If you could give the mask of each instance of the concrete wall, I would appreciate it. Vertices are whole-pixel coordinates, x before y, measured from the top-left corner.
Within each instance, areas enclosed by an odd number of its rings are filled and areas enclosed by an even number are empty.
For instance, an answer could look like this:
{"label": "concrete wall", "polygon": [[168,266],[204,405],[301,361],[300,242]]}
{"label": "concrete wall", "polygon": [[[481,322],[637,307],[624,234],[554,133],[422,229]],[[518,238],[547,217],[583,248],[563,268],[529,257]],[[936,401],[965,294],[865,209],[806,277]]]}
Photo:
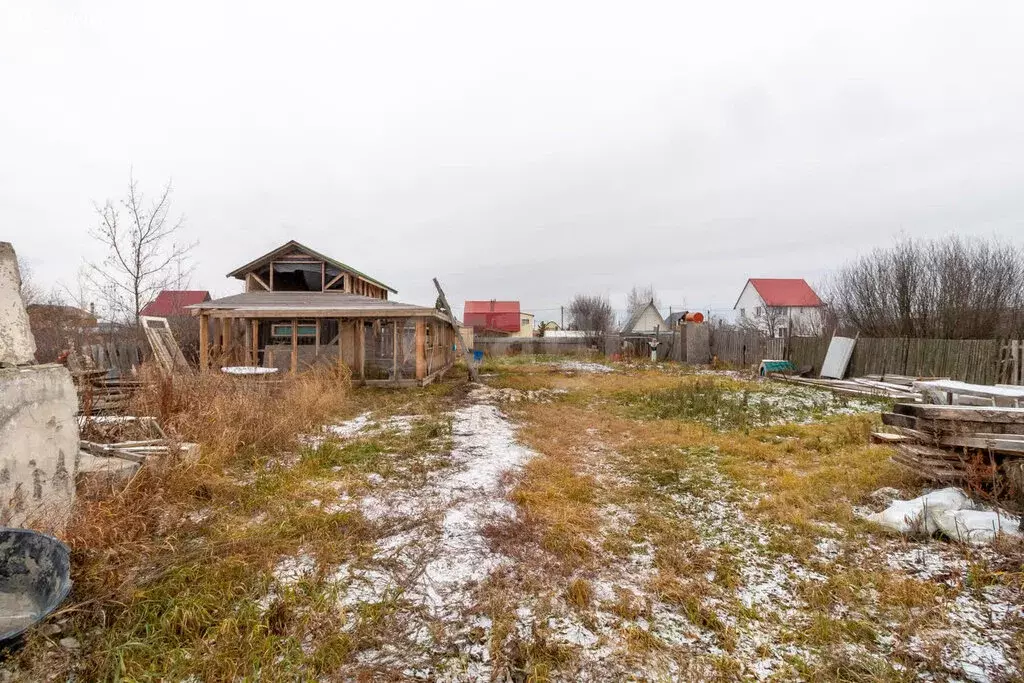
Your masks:
{"label": "concrete wall", "polygon": [[0,516],[0,523],[11,526],[23,526],[58,531],[66,525],[74,500],[79,435],[76,414],[78,406],[77,394],[67,369],[57,364],[0,369]]}
{"label": "concrete wall", "polygon": [[79,437],[77,417],[78,397],[68,369],[59,365],[26,365],[34,361],[35,343],[20,292],[20,279],[15,252],[9,243],[0,243],[0,367],[0,389],[0,525],[29,527],[59,533],[66,527],[74,503]]}
{"label": "concrete wall", "polygon": [[0,242],[0,366],[10,366],[26,364],[34,362],[36,347],[29,320],[20,293],[21,280],[15,252],[12,245],[7,242]]}

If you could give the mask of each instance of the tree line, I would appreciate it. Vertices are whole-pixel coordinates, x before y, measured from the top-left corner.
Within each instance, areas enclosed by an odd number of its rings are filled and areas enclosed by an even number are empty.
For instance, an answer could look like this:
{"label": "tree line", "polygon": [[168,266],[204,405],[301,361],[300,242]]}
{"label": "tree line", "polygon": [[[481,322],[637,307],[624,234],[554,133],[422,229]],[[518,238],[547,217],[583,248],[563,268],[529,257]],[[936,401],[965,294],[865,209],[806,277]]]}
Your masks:
{"label": "tree line", "polygon": [[[1019,245],[997,238],[952,236],[932,240],[900,238],[891,247],[874,249],[839,268],[818,291],[825,303],[820,312],[820,328],[827,334],[834,330],[869,337],[894,337],[954,339],[1024,338],[1024,249]],[[615,329],[615,314],[606,297],[578,293],[568,305],[569,321],[574,329],[603,332]],[[634,287],[627,297],[627,317],[650,301],[659,302],[652,287]],[[775,309],[765,306],[761,315],[770,316]],[[775,328],[770,322],[758,327]]]}

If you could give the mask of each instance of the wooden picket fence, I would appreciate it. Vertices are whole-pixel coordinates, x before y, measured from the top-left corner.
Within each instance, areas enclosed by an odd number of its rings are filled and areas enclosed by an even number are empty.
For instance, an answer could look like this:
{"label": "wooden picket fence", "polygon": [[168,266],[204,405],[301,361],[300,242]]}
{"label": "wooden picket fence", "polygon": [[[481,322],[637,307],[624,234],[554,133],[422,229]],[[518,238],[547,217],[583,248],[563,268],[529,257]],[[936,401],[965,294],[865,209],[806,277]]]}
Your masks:
{"label": "wooden picket fence", "polygon": [[[1020,384],[1020,343],[1015,341],[993,340],[965,340],[890,338],[858,338],[848,369],[848,376],[880,375],[885,374],[925,377],[945,377],[978,384]],[[786,357],[799,371],[810,367],[819,371],[830,341],[829,337],[793,337],[788,340]],[[1007,348],[1016,349],[1016,361],[1007,357]]]}

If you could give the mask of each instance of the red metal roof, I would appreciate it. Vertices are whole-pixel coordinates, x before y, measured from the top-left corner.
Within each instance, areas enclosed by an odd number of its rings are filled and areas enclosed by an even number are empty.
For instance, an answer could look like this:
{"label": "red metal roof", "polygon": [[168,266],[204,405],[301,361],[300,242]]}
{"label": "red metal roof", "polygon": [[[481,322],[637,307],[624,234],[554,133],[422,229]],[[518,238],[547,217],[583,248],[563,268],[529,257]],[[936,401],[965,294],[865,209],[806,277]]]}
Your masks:
{"label": "red metal roof", "polygon": [[142,316],[168,317],[189,315],[189,311],[184,310],[184,307],[205,302],[211,300],[210,292],[203,290],[162,290],[154,301],[145,306],[140,313]]}
{"label": "red metal roof", "polygon": [[464,325],[473,327],[475,331],[494,330],[512,333],[521,330],[520,311],[520,305],[518,301],[505,301],[487,300],[485,301],[466,301],[464,307],[464,314],[463,319]]}
{"label": "red metal roof", "polygon": [[820,306],[822,302],[817,295],[804,279],[760,278],[751,278],[749,281],[761,297],[767,306],[803,307],[812,306]]}

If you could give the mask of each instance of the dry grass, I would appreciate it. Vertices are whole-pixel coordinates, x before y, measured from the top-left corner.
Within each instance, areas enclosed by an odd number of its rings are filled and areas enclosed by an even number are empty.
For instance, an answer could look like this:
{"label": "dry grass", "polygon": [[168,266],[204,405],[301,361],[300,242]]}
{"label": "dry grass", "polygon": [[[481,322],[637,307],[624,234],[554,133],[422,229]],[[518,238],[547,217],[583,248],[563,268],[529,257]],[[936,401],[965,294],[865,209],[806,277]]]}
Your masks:
{"label": "dry grass", "polygon": [[[268,571],[280,554],[311,546],[332,560],[362,546],[370,531],[358,513],[312,514],[296,508],[285,518],[251,524],[240,501],[254,497],[266,504],[284,504],[303,495],[300,478],[261,471],[249,485],[237,479],[281,451],[296,448],[296,437],[345,409],[350,389],[348,377],[335,371],[310,372],[273,383],[247,382],[215,374],[170,378],[155,376],[134,399],[134,413],[157,416],[170,436],[201,444],[199,457],[189,462],[172,457],[149,463],[122,489],[81,496],[66,538],[73,551],[74,590],[62,613],[71,619],[66,630],[83,644],[79,660],[58,662],[86,680],[163,677],[176,671],[199,671],[209,680],[247,676],[271,659],[299,662],[302,648],[280,634],[297,632],[321,618],[309,611],[299,620],[288,610],[287,599],[264,616],[253,602],[266,591]],[[56,661],[46,639],[38,634],[27,643],[20,660],[31,679]],[[205,510],[207,519],[189,520],[188,515]]]}

